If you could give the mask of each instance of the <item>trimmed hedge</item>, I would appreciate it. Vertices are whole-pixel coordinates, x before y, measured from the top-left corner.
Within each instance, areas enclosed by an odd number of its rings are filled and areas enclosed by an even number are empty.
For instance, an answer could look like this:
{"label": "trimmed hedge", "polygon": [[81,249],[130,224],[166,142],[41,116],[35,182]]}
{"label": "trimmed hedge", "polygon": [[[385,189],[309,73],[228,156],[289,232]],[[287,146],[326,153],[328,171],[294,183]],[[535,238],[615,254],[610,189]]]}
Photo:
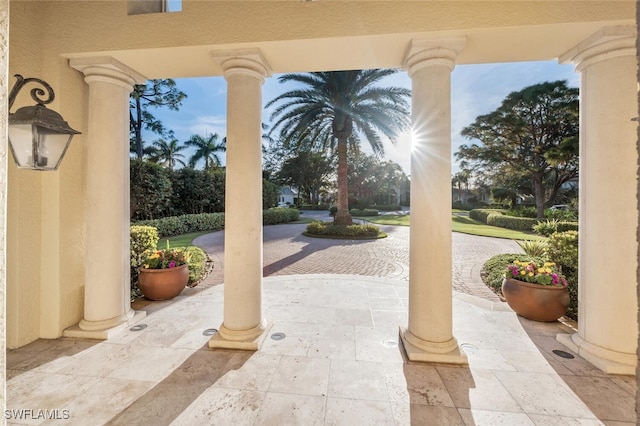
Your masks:
{"label": "trimmed hedge", "polygon": [[[534,226],[540,222],[537,219],[524,217],[508,216],[505,213],[506,211],[502,209],[474,209],[469,212],[470,218],[490,225],[514,230],[525,231],[532,231]],[[561,232],[573,230],[578,231],[578,222],[558,222],[557,231]]]}
{"label": "trimmed hedge", "polygon": [[557,232],[577,231],[579,230],[579,226],[578,222],[572,222],[562,221],[557,223]]}
{"label": "trimmed hedge", "polygon": [[142,221],[136,222],[135,225],[141,225],[152,226],[158,229],[158,234],[162,237],[167,237],[195,232],[206,231],[216,231],[224,228],[224,213],[204,213],[200,214],[186,215],[168,217],[159,219]]}
{"label": "trimmed hedge", "polygon": [[398,211],[402,209],[400,205],[379,205],[377,204],[372,207],[374,207],[379,211]]}
{"label": "trimmed hedge", "polygon": [[499,227],[515,230],[522,231],[532,231],[532,227],[538,223],[537,219],[528,218],[524,217],[519,217],[507,216],[500,214],[490,214],[487,218],[486,224]]}
{"label": "trimmed hedge", "polygon": [[274,208],[263,211],[263,225],[272,225],[291,222],[299,220],[300,213],[297,209],[285,208]]}
{"label": "trimmed hedge", "polygon": [[[160,219],[140,221],[133,224],[136,226],[150,226],[156,228],[160,237],[168,237],[195,232],[208,231],[216,231],[224,229],[224,213],[204,213],[200,214],[186,215],[168,217]],[[296,209],[288,208],[275,208],[263,211],[263,225],[270,225],[295,221],[299,219],[300,212]]]}
{"label": "trimmed hedge", "polygon": [[498,215],[502,215],[504,210],[494,209],[474,209],[469,212],[469,218],[480,221],[487,224],[487,217],[493,214]]}
{"label": "trimmed hedge", "polygon": [[351,209],[349,213],[353,216],[366,216],[364,217],[373,216],[378,216],[379,212],[378,210],[374,209]]}
{"label": "trimmed hedge", "polygon": [[296,208],[298,208],[302,210],[329,210],[329,206],[325,204],[314,205],[302,204],[304,205],[300,205]]}
{"label": "trimmed hedge", "polygon": [[315,236],[346,238],[360,238],[364,237],[369,238],[377,238],[380,233],[379,227],[370,224],[362,225],[357,225],[341,226],[335,225],[325,222],[316,221],[309,224],[306,229],[306,233]]}

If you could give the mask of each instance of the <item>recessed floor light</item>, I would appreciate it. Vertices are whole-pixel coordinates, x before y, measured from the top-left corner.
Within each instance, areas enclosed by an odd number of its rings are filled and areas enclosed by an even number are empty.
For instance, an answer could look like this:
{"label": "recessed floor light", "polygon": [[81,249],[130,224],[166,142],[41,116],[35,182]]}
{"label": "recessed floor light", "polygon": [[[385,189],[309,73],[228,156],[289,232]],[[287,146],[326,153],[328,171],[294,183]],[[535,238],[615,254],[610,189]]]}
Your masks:
{"label": "recessed floor light", "polygon": [[274,332],[271,336],[271,339],[276,340],[282,340],[286,337],[285,333],[279,332],[275,333]]}
{"label": "recessed floor light", "polygon": [[218,331],[218,330],[214,328],[212,328],[204,330],[202,334],[205,336],[210,336],[215,335]]}
{"label": "recessed floor light", "polygon": [[140,331],[148,327],[147,326],[146,324],[138,324],[128,329],[131,331],[135,332]]}
{"label": "recessed floor light", "polygon": [[553,353],[558,356],[564,358],[568,359],[572,359],[576,358],[572,354],[562,350],[559,350],[555,349],[557,350],[552,350]]}

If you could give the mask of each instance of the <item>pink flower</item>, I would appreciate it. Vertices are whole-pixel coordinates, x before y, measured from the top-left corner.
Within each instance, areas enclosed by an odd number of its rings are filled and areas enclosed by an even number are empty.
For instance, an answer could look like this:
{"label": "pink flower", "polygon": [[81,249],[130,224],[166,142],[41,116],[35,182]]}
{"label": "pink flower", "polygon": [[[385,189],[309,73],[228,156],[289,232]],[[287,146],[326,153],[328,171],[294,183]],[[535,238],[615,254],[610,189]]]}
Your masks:
{"label": "pink flower", "polygon": [[171,261],[168,266],[170,268],[174,268],[176,266],[176,262],[175,261]]}

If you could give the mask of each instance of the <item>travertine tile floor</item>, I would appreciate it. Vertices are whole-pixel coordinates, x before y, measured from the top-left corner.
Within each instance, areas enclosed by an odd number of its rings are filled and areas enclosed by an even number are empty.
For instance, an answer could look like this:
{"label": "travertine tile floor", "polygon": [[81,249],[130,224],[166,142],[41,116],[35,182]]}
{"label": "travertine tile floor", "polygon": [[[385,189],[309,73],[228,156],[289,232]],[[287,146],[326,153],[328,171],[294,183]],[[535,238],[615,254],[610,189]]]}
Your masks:
{"label": "travertine tile floor", "polygon": [[[100,342],[64,339],[49,341],[41,340],[20,349],[8,352],[8,409],[26,411],[10,411],[8,424],[123,425],[407,425],[633,425],[636,419],[634,409],[635,377],[607,376],[580,358],[564,359],[552,354],[553,349],[567,350],[554,340],[556,334],[572,330],[562,323],[536,323],[519,318],[503,305],[454,292],[454,333],[469,359],[469,367],[407,363],[398,344],[398,325],[407,325],[407,282],[370,277],[334,275],[272,276],[264,280],[264,316],[273,323],[268,335],[279,332],[287,336],[282,340],[267,339],[262,349],[257,353],[208,349],[204,330],[218,327],[222,320],[223,286],[189,289],[173,301],[148,303],[144,331],[125,331],[112,341]],[[35,418],[46,414],[57,416],[58,420]]]}

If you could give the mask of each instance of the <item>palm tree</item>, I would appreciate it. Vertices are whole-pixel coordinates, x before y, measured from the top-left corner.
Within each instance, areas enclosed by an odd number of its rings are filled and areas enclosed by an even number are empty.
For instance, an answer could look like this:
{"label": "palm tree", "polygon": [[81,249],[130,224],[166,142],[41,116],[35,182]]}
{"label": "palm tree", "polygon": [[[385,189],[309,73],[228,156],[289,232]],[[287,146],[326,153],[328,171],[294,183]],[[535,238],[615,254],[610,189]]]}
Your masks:
{"label": "palm tree", "polygon": [[204,168],[205,172],[209,170],[214,166],[219,167],[221,164],[221,160],[217,153],[226,151],[226,137],[220,142],[218,142],[218,134],[214,133],[203,137],[199,135],[193,135],[190,139],[185,142],[186,146],[196,147],[196,150],[189,160],[189,166],[194,167],[197,162],[203,159],[205,163]]}
{"label": "palm tree", "polygon": [[305,144],[338,153],[338,211],[335,218],[336,225],[350,225],[352,220],[348,210],[347,171],[347,156],[348,146],[357,147],[362,137],[367,140],[376,154],[384,154],[381,133],[394,143],[401,132],[409,127],[409,106],[407,99],[410,95],[410,91],[403,88],[374,86],[383,78],[397,72],[397,70],[373,70],[341,71],[298,74],[285,74],[278,78],[281,83],[288,82],[300,83],[306,87],[289,91],[280,95],[268,103],[266,107],[278,104],[271,117],[272,121],[277,118],[271,132],[279,128],[284,145],[299,146]]}
{"label": "palm tree", "polygon": [[172,169],[178,164],[185,166],[185,162],[183,161],[184,155],[180,152],[187,148],[185,145],[180,145],[180,142],[173,136],[170,141],[163,139],[159,139],[153,142],[153,151],[150,155],[151,159],[156,162],[161,163],[166,167]]}

